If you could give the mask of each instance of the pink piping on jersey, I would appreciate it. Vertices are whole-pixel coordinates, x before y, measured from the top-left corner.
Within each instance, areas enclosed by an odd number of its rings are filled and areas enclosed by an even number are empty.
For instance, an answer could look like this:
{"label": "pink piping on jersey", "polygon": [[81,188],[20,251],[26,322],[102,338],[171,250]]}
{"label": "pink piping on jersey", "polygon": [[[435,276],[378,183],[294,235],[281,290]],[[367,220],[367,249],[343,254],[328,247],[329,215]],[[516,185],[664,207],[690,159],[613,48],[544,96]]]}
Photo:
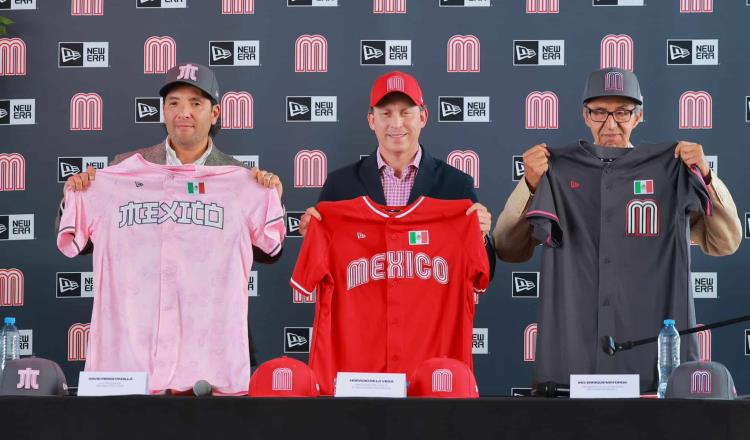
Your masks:
{"label": "pink piping on jersey", "polygon": [[[705,190],[708,192],[708,189],[704,179],[702,175],[697,166],[692,166],[694,167],[690,167],[690,170],[700,181]],[[711,210],[712,207],[711,202],[709,197],[706,202],[706,213],[709,217],[710,216],[712,215]]]}
{"label": "pink piping on jersey", "polygon": [[290,278],[290,281],[296,289],[309,296],[312,296],[312,292],[310,292],[308,291],[292,278]]}
{"label": "pink piping on jersey", "polygon": [[[405,211],[393,217],[395,218],[402,218],[414,211],[423,201],[425,197],[421,196],[417,201],[413,203],[411,207],[406,211]],[[372,211],[381,216],[385,218],[391,218],[390,216],[382,212],[373,206],[367,196],[362,196],[362,199],[365,203]]]}
{"label": "pink piping on jersey", "polygon": [[551,213],[546,211],[538,210],[535,210],[527,212],[526,217],[530,217],[534,215],[540,215],[544,217],[547,217],[554,220],[558,222],[560,221],[558,217]]}

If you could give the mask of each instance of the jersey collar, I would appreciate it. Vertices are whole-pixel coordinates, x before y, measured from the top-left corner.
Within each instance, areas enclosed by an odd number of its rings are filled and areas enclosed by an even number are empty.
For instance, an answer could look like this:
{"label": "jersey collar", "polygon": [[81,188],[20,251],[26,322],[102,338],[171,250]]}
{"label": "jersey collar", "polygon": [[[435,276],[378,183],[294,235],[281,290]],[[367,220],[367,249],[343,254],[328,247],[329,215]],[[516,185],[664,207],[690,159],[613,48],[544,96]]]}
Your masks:
{"label": "jersey collar", "polygon": [[[361,198],[365,204],[372,212],[381,217],[386,218],[404,218],[412,212],[424,201],[425,197],[421,196],[411,204],[404,207],[390,207],[376,203],[369,198],[369,196],[362,196]],[[383,212],[386,211],[390,211],[392,210],[396,212]]]}

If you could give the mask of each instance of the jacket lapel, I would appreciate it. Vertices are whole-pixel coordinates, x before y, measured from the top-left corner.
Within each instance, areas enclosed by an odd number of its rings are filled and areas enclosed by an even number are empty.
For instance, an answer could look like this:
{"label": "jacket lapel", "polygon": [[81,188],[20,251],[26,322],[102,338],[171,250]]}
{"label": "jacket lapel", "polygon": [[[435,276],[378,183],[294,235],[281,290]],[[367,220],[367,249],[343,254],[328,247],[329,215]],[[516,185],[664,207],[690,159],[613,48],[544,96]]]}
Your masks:
{"label": "jacket lapel", "polygon": [[435,168],[436,162],[434,158],[428,153],[424,147],[420,145],[422,149],[422,155],[417,175],[408,200],[407,204],[411,204],[419,197],[424,195],[428,196],[430,193],[434,184],[435,174]]}
{"label": "jacket lapel", "polygon": [[378,154],[377,149],[364,159],[358,171],[360,180],[365,188],[368,196],[375,202],[384,205],[386,204],[383,186],[380,180],[376,155]]}

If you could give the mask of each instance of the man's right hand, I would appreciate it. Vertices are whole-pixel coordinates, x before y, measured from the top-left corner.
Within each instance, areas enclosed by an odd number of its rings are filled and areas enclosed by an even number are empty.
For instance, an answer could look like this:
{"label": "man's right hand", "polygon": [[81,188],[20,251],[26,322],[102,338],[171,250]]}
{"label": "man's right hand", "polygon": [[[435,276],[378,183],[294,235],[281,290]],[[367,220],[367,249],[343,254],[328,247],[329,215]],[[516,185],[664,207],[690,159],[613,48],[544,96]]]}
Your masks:
{"label": "man's right hand", "polygon": [[541,143],[532,147],[523,154],[524,174],[526,182],[532,193],[535,192],[540,182],[542,177],[548,170],[548,158],[550,154],[545,143]]}
{"label": "man's right hand", "polygon": [[93,166],[89,166],[86,171],[72,176],[68,178],[64,186],[64,190],[69,188],[76,192],[81,191],[87,188],[95,179],[96,170]]}
{"label": "man's right hand", "polygon": [[301,217],[300,221],[299,230],[300,233],[303,237],[306,233],[312,217],[314,217],[321,222],[322,217],[315,207],[309,207]]}

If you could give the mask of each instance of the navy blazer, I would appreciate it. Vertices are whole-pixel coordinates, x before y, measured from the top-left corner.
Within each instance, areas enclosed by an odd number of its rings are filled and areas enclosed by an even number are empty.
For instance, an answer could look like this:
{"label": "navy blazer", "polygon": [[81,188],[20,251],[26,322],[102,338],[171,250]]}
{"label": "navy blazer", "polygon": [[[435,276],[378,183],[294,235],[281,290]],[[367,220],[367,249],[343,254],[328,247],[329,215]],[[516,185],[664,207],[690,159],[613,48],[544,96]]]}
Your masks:
{"label": "navy blazer", "polygon": [[[418,172],[407,203],[411,203],[421,196],[447,200],[470,199],[473,203],[478,201],[474,188],[472,177],[439,159],[432,157],[422,145],[422,155]],[[352,164],[329,173],[317,201],[334,201],[347,200],[366,195],[379,204],[386,204],[384,192],[378,171],[376,150],[368,156]],[[494,277],[495,265],[495,258],[494,244],[491,235],[487,235],[485,246],[490,270],[490,279]]]}

